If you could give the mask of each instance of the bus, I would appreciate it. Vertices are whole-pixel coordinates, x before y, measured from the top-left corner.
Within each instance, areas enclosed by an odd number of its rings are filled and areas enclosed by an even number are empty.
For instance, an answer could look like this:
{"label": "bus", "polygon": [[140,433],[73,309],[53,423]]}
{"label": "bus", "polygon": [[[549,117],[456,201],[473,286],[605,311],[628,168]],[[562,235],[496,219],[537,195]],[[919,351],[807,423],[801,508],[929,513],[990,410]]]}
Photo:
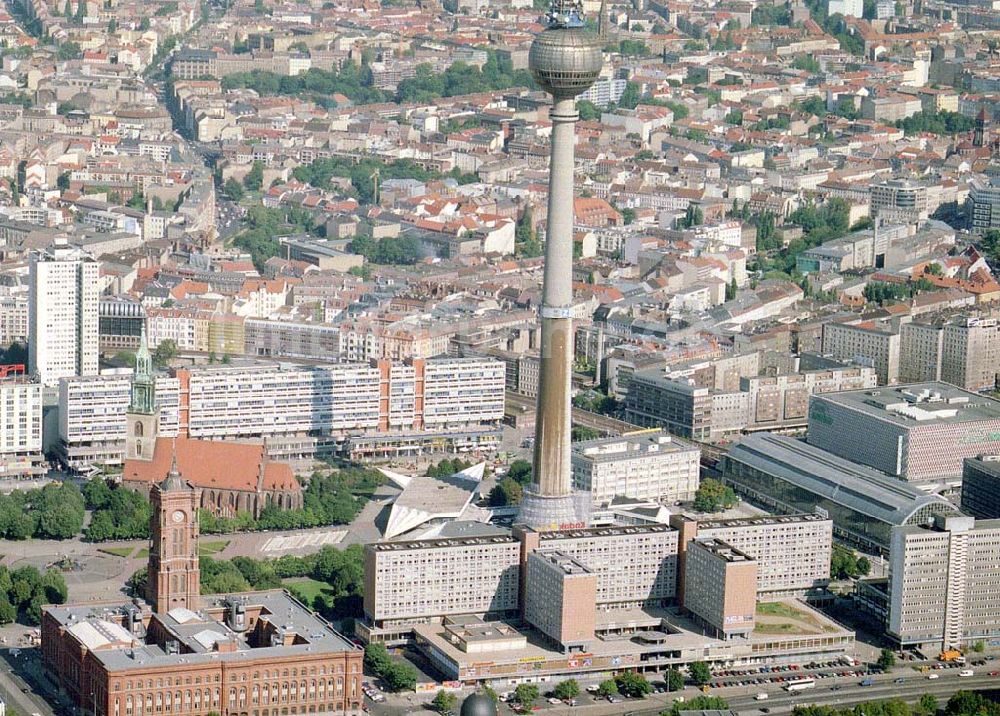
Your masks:
{"label": "bus", "polygon": [[787,682],[784,687],[787,692],[795,692],[804,690],[815,687],[815,680],[812,678],[800,678],[798,679],[794,679]]}

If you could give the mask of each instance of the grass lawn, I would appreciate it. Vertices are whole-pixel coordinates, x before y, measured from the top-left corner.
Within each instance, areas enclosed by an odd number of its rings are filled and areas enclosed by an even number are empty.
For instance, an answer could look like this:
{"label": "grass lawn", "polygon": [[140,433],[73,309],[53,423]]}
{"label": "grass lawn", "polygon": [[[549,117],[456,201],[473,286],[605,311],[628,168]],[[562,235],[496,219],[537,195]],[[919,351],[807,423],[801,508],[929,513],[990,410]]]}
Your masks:
{"label": "grass lawn", "polygon": [[759,603],[756,610],[757,614],[761,615],[781,617],[801,620],[808,618],[808,615],[789,605],[781,602],[771,602],[769,603]]}
{"label": "grass lawn", "polygon": [[148,547],[142,547],[134,556],[138,559],[144,559],[149,557],[149,551]]}
{"label": "grass lawn", "polygon": [[754,631],[761,634],[817,634],[825,632],[836,632],[837,628],[820,620],[816,615],[784,602],[759,603],[756,610],[757,618]]}
{"label": "grass lawn", "polygon": [[224,550],[229,545],[229,540],[219,540],[217,541],[201,541],[199,544],[199,556],[209,556],[214,555]]}
{"label": "grass lawn", "polygon": [[122,547],[103,547],[98,549],[98,551],[115,556],[126,558],[132,553],[134,547],[130,546],[124,546]]}
{"label": "grass lawn", "polygon": [[307,605],[311,606],[317,596],[332,596],[333,590],[327,583],[312,579],[306,578],[292,578],[283,580],[282,584],[295,594],[300,595]]}

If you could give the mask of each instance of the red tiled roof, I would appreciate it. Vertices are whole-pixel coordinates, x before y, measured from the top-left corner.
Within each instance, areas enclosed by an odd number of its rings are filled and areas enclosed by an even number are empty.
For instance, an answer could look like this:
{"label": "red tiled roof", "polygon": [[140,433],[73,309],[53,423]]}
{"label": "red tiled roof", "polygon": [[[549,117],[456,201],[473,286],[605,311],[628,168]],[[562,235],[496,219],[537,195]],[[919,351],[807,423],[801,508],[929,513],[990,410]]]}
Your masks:
{"label": "red tiled roof", "polygon": [[264,478],[261,486],[264,491],[280,490],[296,492],[301,489],[289,465],[268,460],[261,445],[199,440],[180,437],[175,439],[158,437],[152,461],[126,460],[123,473],[123,481],[152,482],[163,481],[170,469],[175,448],[179,473],[194,486],[205,489],[220,489],[257,492],[262,461],[264,466]]}

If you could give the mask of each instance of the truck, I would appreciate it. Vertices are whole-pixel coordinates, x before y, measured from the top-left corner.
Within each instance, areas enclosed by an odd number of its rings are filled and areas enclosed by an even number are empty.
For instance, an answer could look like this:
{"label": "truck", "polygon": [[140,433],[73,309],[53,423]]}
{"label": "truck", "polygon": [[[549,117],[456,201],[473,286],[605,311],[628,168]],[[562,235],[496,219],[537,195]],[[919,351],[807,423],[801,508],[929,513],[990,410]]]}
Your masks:
{"label": "truck", "polygon": [[769,698],[769,694],[765,692],[759,692],[754,697],[756,701],[761,701],[766,700]]}
{"label": "truck", "polygon": [[964,661],[964,658],[959,650],[946,650],[939,653],[938,660],[942,662],[951,662],[960,660]]}

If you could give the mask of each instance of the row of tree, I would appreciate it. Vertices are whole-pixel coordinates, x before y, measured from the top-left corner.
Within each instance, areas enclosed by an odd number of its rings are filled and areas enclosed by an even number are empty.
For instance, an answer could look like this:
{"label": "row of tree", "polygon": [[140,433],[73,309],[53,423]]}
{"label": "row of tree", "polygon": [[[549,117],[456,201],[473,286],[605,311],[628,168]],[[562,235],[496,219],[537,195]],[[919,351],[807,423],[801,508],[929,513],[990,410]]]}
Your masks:
{"label": "row of tree", "polygon": [[518,87],[535,88],[533,80],[528,70],[514,70],[509,60],[500,58],[494,51],[489,51],[487,61],[482,68],[462,62],[455,62],[442,73],[438,72],[429,64],[421,64],[416,67],[415,76],[402,80],[397,87],[396,100],[401,103],[417,102],[424,103],[441,98],[486,92]]}
{"label": "row of tree", "polygon": [[26,566],[11,570],[0,564],[0,624],[7,624],[17,620],[30,625],[38,625],[41,620],[41,605],[46,604],[61,604],[66,602],[68,591],[64,576],[57,568],[50,568],[43,574],[34,566]]}
{"label": "row of tree", "polygon": [[356,104],[378,103],[388,99],[385,93],[371,86],[371,73],[367,66],[359,66],[347,62],[338,71],[330,71],[314,68],[295,76],[285,76],[266,71],[257,70],[229,75],[222,79],[223,89],[250,89],[263,96],[279,95],[307,98],[324,107],[334,107],[338,105],[331,95],[342,94]]}
{"label": "row of tree", "polygon": [[9,540],[42,539],[68,539],[80,534],[83,526],[85,511],[84,498],[75,484],[67,483],[51,483],[41,488],[23,491],[16,490],[7,495],[0,494],[0,536]]}
{"label": "row of tree", "polygon": [[[304,590],[291,581],[286,587],[302,601],[328,619],[354,618],[361,615],[364,565],[363,550],[360,545],[352,545],[342,550],[327,545],[315,553],[301,557],[289,555],[274,559],[257,559],[246,557],[235,557],[230,560],[218,560],[204,555],[199,559],[201,592],[205,594],[217,594],[281,588],[285,579],[308,578],[325,584],[330,588],[310,599]],[[144,567],[135,572],[126,583],[130,593],[139,596],[145,593],[148,570]],[[2,587],[2,573],[0,573],[0,587]]]}
{"label": "row of tree", "polygon": [[407,662],[392,658],[383,644],[372,643],[366,646],[364,652],[364,668],[382,681],[386,689],[392,692],[415,689],[417,673],[415,668]]}
{"label": "row of tree", "polygon": [[[347,524],[351,522],[377,487],[384,482],[384,476],[376,470],[357,467],[344,467],[327,473],[315,472],[309,479],[303,491],[303,508],[287,510],[268,503],[257,518],[246,512],[238,512],[232,517],[218,517],[206,510],[199,510],[200,529],[203,534],[215,534],[257,530],[290,529]],[[111,540],[148,538],[151,507],[147,496],[116,484],[111,484],[100,477],[94,477],[83,487],[87,506],[93,510],[92,520],[85,533],[86,539],[96,542]],[[75,532],[65,534],[63,538],[79,534],[83,521],[84,496],[79,497],[79,520]],[[42,514],[38,521],[47,525],[53,520],[52,515]],[[3,496],[0,496],[0,528],[3,524]],[[62,506],[56,511],[56,517],[68,508]]]}

